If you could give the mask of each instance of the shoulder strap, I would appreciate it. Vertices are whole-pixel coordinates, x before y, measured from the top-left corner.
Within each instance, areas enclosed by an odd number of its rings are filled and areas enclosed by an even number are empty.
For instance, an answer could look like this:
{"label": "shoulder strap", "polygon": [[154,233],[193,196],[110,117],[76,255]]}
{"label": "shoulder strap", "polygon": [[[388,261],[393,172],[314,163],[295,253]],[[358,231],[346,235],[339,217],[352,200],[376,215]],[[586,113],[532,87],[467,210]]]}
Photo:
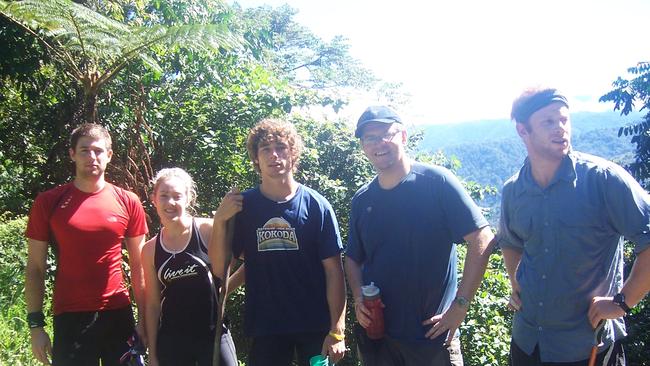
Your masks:
{"label": "shoulder strap", "polygon": [[197,249],[198,249],[206,253],[207,253],[208,248],[207,247],[208,243],[205,243],[201,235],[199,224],[198,226],[194,217],[192,219],[192,238],[196,238]]}

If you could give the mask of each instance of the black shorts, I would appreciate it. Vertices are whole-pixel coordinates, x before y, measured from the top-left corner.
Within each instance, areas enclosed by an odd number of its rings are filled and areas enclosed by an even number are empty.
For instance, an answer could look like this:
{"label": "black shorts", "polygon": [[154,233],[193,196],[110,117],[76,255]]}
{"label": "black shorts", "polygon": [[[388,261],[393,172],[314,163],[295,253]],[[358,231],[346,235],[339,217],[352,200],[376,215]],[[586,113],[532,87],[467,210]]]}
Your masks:
{"label": "black shorts", "polygon": [[134,318],[131,306],[120,309],[90,312],[72,312],[64,313],[54,316],[53,326],[54,330],[53,345],[53,366],[98,366],[101,358],[102,366],[120,366],[119,358],[130,349],[127,340],[134,332]]}
{"label": "black shorts", "polygon": [[[532,355],[529,355],[519,348],[515,342],[511,340],[510,353],[510,366],[551,366],[555,365],[560,366],[588,366],[588,359],[580,361],[564,363],[556,362],[541,362],[539,352],[539,348],[537,345],[535,348]],[[597,355],[596,365],[611,366],[625,366],[626,363],[624,351],[620,340],[601,352]]]}
{"label": "black shorts", "polygon": [[299,366],[309,365],[309,359],[316,355],[320,355],[325,337],[327,336],[327,332],[316,332],[314,333],[300,333],[284,335],[278,335],[255,337],[253,338],[247,365],[250,366],[290,366],[296,353]]}
{"label": "black shorts", "polygon": [[[211,366],[212,362],[214,347],[214,333],[199,336],[190,332],[184,332],[181,334],[159,334],[157,342],[157,355],[160,366]],[[220,344],[220,365],[225,366],[238,366],[238,364],[234,342],[228,329],[224,327],[222,332]]]}
{"label": "black shorts", "polygon": [[367,337],[365,330],[357,323],[354,328],[354,332],[357,342],[358,352],[362,365],[367,366],[463,366],[463,361],[459,337],[453,338],[449,346],[441,345],[437,346],[425,343],[401,341],[387,336],[378,340],[373,340]]}

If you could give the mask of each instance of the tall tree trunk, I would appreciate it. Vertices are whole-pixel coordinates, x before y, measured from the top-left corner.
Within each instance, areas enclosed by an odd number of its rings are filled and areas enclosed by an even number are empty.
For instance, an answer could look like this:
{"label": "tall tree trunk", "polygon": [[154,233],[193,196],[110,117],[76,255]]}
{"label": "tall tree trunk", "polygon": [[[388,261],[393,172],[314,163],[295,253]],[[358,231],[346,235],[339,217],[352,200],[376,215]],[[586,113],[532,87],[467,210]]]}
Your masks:
{"label": "tall tree trunk", "polygon": [[90,92],[84,96],[84,99],[82,107],[82,113],[83,119],[80,123],[99,123],[97,116],[97,92]]}

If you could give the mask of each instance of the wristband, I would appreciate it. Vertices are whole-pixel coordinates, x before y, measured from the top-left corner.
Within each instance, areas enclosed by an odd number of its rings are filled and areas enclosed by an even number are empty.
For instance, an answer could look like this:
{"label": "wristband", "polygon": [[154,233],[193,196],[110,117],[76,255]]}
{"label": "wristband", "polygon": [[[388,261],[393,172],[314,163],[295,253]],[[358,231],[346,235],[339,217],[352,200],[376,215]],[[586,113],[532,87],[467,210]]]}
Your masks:
{"label": "wristband", "polygon": [[45,321],[45,317],[42,311],[39,311],[35,312],[31,312],[27,314],[27,323],[29,328],[31,329],[36,328],[43,327],[46,325]]}
{"label": "wristband", "polygon": [[466,297],[460,296],[456,296],[456,297],[453,301],[462,308],[467,309],[468,309],[470,301]]}
{"label": "wristband", "polygon": [[625,315],[629,315],[631,313],[631,309],[627,304],[625,301],[625,295],[622,293],[617,293],[613,298],[613,303],[619,306],[625,313]]}
{"label": "wristband", "polygon": [[339,341],[343,341],[345,337],[343,334],[339,334],[334,332],[335,331],[331,331],[327,334],[332,337],[336,340]]}

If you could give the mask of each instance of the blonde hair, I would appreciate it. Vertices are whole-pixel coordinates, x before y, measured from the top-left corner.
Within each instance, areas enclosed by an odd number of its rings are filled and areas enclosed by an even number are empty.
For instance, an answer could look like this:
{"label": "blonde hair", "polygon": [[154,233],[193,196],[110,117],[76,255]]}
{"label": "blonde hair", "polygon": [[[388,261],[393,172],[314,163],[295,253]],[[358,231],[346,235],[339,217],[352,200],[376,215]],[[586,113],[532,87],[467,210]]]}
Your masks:
{"label": "blonde hair", "polygon": [[196,190],[196,185],[194,181],[190,175],[184,170],[181,168],[176,167],[172,168],[165,168],[158,171],[152,182],[153,186],[153,195],[155,196],[161,182],[169,180],[173,178],[178,178],[185,183],[186,190],[185,194],[186,194],[188,200],[187,209],[188,207],[193,213],[197,195]]}

